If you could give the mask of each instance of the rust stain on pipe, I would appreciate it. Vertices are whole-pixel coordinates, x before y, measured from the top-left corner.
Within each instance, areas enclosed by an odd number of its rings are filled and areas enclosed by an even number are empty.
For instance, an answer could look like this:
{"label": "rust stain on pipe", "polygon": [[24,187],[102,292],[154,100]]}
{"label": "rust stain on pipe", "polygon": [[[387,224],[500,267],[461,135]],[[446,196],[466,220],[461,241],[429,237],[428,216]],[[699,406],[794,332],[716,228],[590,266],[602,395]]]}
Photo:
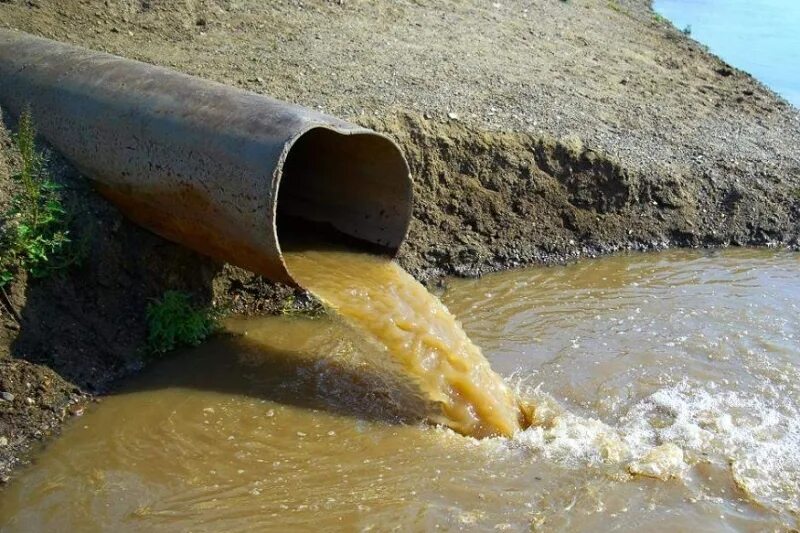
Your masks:
{"label": "rust stain on pipe", "polygon": [[312,110],[174,71],[9,30],[0,30],[0,104],[17,115],[30,106],[40,133],[97,185],[98,191],[112,201],[131,219],[164,237],[223,261],[227,261],[279,281],[295,284],[281,256],[278,222],[278,212],[330,225],[348,235],[382,246],[395,254],[406,235],[411,216],[412,186],[408,166],[398,146],[388,137]]}

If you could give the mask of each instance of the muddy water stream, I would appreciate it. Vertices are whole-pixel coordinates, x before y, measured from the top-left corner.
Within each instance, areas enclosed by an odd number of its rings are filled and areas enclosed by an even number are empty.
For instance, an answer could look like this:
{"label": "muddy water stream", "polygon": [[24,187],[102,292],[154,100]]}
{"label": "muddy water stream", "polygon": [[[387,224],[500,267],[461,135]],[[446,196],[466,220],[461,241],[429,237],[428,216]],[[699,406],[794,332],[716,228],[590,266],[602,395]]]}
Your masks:
{"label": "muddy water stream", "polygon": [[388,372],[374,345],[334,318],[277,317],[228,323],[233,335],[165,360],[78,419],[0,494],[0,522],[7,531],[178,530],[206,531],[275,530],[533,530],[765,531],[795,527],[800,506],[800,256],[766,251],[737,250],[722,252],[680,252],[612,257],[565,267],[530,269],[453,282],[442,298],[508,385],[536,404],[540,424],[509,437],[475,439],[416,421],[414,413],[430,401],[398,373]]}
{"label": "muddy water stream", "polygon": [[427,404],[424,410],[426,418],[446,425],[466,435],[480,437],[492,435],[512,436],[521,426],[521,411],[514,393],[492,369],[480,350],[467,336],[456,319],[440,301],[392,260],[380,256],[344,250],[321,250],[317,249],[285,253],[287,266],[297,280],[335,310],[344,320],[375,345],[373,358],[379,358],[393,369],[393,374],[405,379],[418,388],[420,399]]}

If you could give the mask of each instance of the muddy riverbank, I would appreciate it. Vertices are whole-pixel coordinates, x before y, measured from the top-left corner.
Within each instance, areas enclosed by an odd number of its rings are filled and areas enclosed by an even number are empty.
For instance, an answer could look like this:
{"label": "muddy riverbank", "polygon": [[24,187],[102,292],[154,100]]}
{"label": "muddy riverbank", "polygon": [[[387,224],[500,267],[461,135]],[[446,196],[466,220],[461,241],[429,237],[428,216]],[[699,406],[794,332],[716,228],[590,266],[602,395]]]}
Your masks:
{"label": "muddy riverbank", "polygon": [[[399,260],[416,278],[433,283],[445,274],[470,275],[537,262],[555,262],[623,250],[658,249],[670,246],[768,245],[797,247],[800,233],[800,119],[799,112],[748,75],[724,63],[654,14],[645,0],[583,0],[486,3],[453,1],[430,4],[307,1],[282,3],[206,1],[78,2],[6,0],[0,3],[0,25],[157,64],[313,107],[392,134],[406,151],[415,180],[416,202],[411,232]],[[312,305],[306,296],[227,265],[220,265],[165,241],[127,222],[67,163],[51,153],[50,168],[72,213],[73,236],[83,242],[85,259],[78,266],[46,280],[15,279],[0,312],[0,388],[13,399],[0,401],[0,474],[5,478],[30,445],[57,430],[62,420],[82,412],[81,404],[146,364],[144,310],[150,300],[173,288],[190,292],[198,304],[218,306],[239,314],[274,313]],[[4,128],[0,134],[0,205],[9,201],[17,158]]]}

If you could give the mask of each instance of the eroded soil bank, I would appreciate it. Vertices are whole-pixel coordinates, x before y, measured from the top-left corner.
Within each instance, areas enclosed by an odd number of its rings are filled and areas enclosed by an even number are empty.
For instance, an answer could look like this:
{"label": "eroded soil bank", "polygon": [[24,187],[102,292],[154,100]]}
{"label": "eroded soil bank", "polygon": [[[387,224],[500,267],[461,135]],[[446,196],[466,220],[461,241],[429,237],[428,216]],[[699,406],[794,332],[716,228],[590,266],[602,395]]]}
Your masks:
{"label": "eroded soil bank", "polygon": [[[494,3],[453,1],[419,5],[413,2],[227,2],[6,0],[0,3],[0,25],[158,64],[316,108],[386,132],[401,142],[412,167],[416,190],[414,221],[399,261],[417,278],[432,284],[446,274],[470,275],[537,262],[554,262],[628,249],[657,249],[669,246],[771,245],[797,247],[800,230],[800,118],[797,111],[746,74],[720,61],[653,14],[646,0],[547,0]],[[144,311],[149,300],[172,288],[190,292],[199,304],[226,308],[235,313],[272,313],[314,306],[308,297],[228,265],[220,265],[165,241],[127,222],[67,163],[51,153],[50,169],[72,214],[72,234],[83,243],[85,258],[79,266],[46,280],[16,279],[0,309],[0,389],[9,399],[0,399],[0,475],[5,479],[30,445],[57,430],[63,419],[81,412],[82,405],[146,363]],[[14,194],[10,175],[19,162],[4,128],[0,133],[0,207]]]}

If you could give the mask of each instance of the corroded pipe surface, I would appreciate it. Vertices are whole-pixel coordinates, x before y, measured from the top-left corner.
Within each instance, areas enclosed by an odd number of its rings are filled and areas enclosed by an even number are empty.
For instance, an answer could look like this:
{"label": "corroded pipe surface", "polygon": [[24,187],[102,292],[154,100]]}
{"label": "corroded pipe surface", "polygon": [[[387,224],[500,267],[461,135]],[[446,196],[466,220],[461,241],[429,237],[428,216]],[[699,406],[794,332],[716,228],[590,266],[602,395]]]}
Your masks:
{"label": "corroded pipe surface", "polygon": [[0,104],[16,115],[29,106],[40,134],[96,184],[97,189],[133,220],[163,236],[221,260],[227,261],[281,282],[295,283],[281,257],[278,222],[278,212],[329,224],[345,234],[397,251],[406,234],[411,215],[412,187],[407,164],[398,147],[389,138],[335,118],[260,95],[166,69],[9,30],[0,30]]}

